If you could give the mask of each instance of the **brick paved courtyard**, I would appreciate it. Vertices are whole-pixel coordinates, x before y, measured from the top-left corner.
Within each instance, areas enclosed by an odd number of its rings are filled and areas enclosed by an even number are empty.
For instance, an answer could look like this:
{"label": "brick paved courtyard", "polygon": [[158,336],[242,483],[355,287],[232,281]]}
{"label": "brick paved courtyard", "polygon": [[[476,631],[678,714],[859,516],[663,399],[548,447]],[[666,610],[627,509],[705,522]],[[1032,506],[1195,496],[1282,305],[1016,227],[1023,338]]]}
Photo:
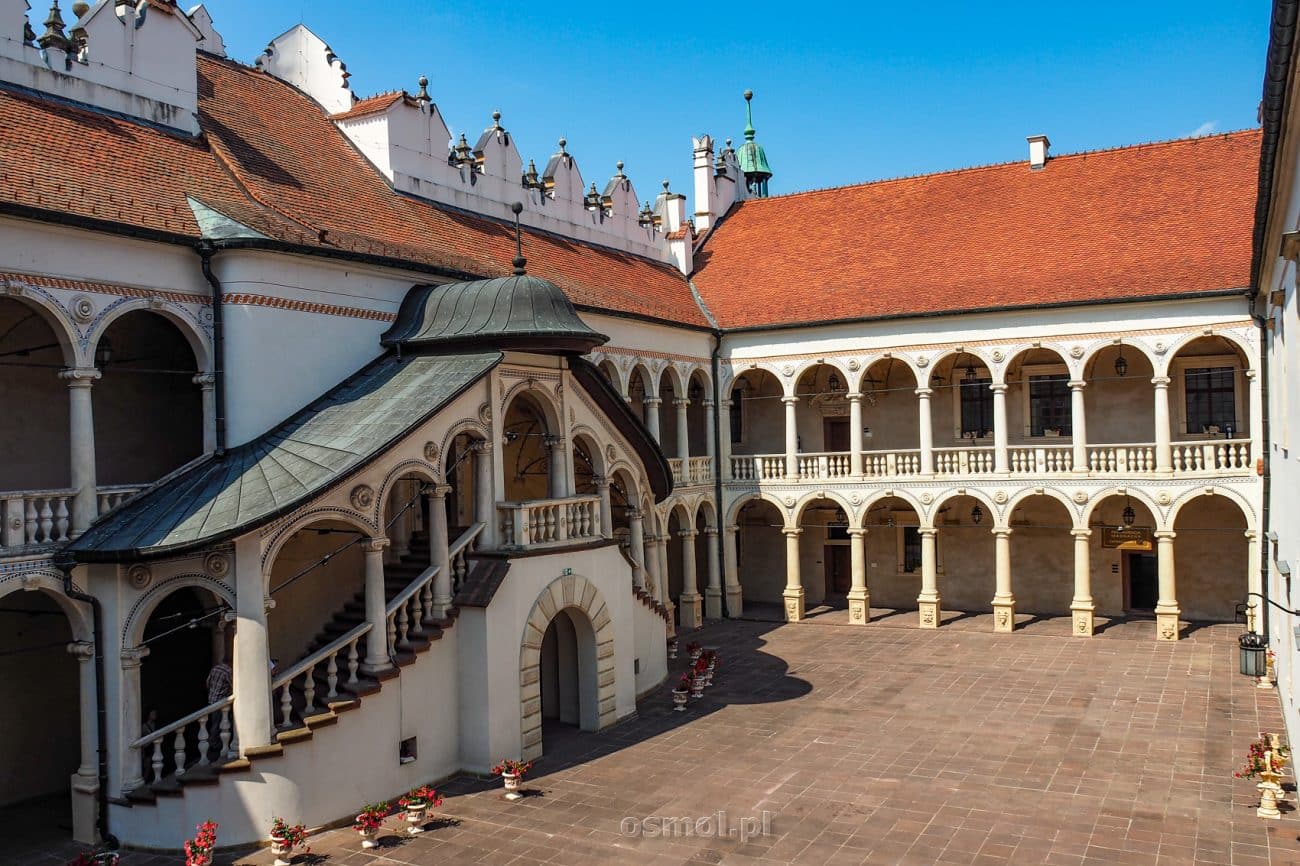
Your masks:
{"label": "brick paved courtyard", "polygon": [[[988,616],[955,615],[939,632],[913,629],[914,613],[883,619],[869,627],[848,627],[835,612],[797,625],[755,622],[721,623],[688,637],[719,648],[723,661],[718,683],[686,713],[670,713],[667,688],[642,700],[638,717],[599,735],[556,731],[526,785],[531,796],[513,804],[500,798],[499,784],[461,776],[441,786],[448,796],[429,832],[413,840],[390,833],[381,848],[362,853],[355,834],[343,829],[316,836],[307,862],[327,864],[739,863],[1020,864],[1300,864],[1300,820],[1293,811],[1270,823],[1254,817],[1254,787],[1230,773],[1257,730],[1280,728],[1276,692],[1259,690],[1236,672],[1235,626],[1202,627],[1178,644],[1156,643],[1150,622],[1117,623],[1091,640],[1069,638],[1069,619],[1034,620],[1012,635],[993,635]],[[721,809],[732,826],[770,812],[770,834],[753,839],[649,838],[620,832],[624,817],[715,815]],[[171,865],[176,859],[128,854],[123,866]],[[270,864],[267,851],[238,858],[238,864]],[[23,863],[62,862],[53,855]]]}

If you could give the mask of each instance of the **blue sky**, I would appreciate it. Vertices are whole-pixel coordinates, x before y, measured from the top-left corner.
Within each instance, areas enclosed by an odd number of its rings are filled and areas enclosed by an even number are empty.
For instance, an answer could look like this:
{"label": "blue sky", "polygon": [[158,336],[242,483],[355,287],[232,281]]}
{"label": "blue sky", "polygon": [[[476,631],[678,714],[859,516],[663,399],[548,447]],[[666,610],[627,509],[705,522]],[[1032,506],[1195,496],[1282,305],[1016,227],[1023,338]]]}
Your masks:
{"label": "blue sky", "polygon": [[1205,2],[949,3],[766,4],[762,3],[501,3],[206,0],[232,57],[250,63],[273,36],[301,21],[323,37],[347,64],[355,92],[362,96],[402,87],[414,92],[419,74],[429,75],[431,94],[455,133],[481,131],[499,108],[525,160],[544,161],[564,135],[587,181],[604,182],[621,158],[642,199],[651,197],[665,176],[678,191],[691,193],[691,135],[705,132],[740,142],[744,121],[743,89],[754,89],[755,127],[774,167],[773,194],[1025,158],[1025,135],[1045,132],[1057,154],[1255,126],[1271,6],[1266,0]]}

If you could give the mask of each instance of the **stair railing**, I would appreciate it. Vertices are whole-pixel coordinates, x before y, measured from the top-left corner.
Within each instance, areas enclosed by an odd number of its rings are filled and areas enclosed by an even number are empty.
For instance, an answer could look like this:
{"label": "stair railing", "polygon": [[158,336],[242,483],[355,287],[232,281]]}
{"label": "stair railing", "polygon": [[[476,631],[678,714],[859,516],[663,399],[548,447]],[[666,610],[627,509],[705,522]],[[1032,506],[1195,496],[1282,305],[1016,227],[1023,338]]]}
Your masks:
{"label": "stair railing", "polygon": [[485,528],[486,524],[481,522],[472,525],[454,542],[449,547],[449,558],[452,564],[453,581],[452,586],[453,596],[461,589],[465,576],[468,571],[467,554],[476,549],[481,534]]}
{"label": "stair railing", "polygon": [[[130,745],[127,779],[132,769],[139,766],[144,777],[143,755],[150,754],[149,778],[141,780],[151,784],[163,781],[166,741],[170,737],[174,766],[173,777],[180,777],[185,770],[221,763],[238,757],[238,746],[232,723],[233,695],[220,700],[139,738]],[[193,725],[198,756],[187,768],[189,752],[189,738],[187,733]],[[213,756],[214,736],[216,749]]]}
{"label": "stair railing", "polygon": [[[386,604],[387,644],[391,655],[411,649],[410,636],[414,634],[424,634],[426,624],[432,624],[434,612],[433,587],[439,568],[431,564]],[[449,560],[451,564],[453,596],[459,590],[467,569],[465,554],[472,549],[486,524],[476,523],[470,527],[454,542],[449,546]]]}
{"label": "stair railing", "polygon": [[373,628],[369,622],[363,622],[325,646],[307,656],[272,680],[272,694],[279,693],[281,717],[280,727],[292,727],[293,687],[297,680],[304,699],[301,717],[305,719],[316,712],[317,682],[315,676],[316,671],[324,662],[325,684],[324,708],[339,698],[340,672],[345,671],[347,677],[341,681],[343,685],[354,690],[358,683],[358,671],[361,658],[360,641]]}

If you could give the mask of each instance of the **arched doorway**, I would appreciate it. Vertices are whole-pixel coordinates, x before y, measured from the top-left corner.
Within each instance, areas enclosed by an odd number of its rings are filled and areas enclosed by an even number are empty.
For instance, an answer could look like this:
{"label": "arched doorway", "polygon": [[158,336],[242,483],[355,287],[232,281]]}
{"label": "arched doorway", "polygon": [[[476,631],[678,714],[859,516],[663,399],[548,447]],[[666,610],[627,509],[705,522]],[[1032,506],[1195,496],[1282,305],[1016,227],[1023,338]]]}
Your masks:
{"label": "arched doorway", "polygon": [[590,627],[581,616],[576,617],[567,610],[557,612],[542,639],[539,675],[544,738],[556,723],[581,728],[585,717],[588,723],[587,730],[591,730],[594,695],[593,683],[584,678],[584,670],[588,675],[595,671],[594,643],[591,639]]}
{"label": "arched doorway", "polygon": [[945,557],[941,586],[945,609],[967,612],[985,612],[991,610],[991,600],[995,593],[995,564],[994,513],[990,505],[971,495],[953,495],[939,504],[935,513],[938,545],[950,551],[960,551],[960,555]]}
{"label": "arched doorway", "polygon": [[821,606],[837,609],[847,608],[847,596],[851,586],[851,555],[848,531],[849,521],[846,510],[840,502],[829,498],[816,498],[806,502],[796,517],[796,524],[799,528],[800,578],[805,594],[805,610],[810,611]]}
{"label": "arched doorway", "polygon": [[1105,616],[1135,615],[1141,617],[1152,617],[1158,596],[1156,541],[1154,537],[1157,525],[1152,509],[1143,499],[1127,494],[1108,496],[1094,504],[1088,515],[1088,545],[1091,592],[1097,612]]}
{"label": "arched doorway", "polygon": [[135,484],[153,481],[203,453],[203,421],[202,394],[194,379],[198,369],[193,348],[175,324],[160,314],[136,309],[113,320],[98,338],[94,357],[103,377],[93,387],[97,480],[100,485]]}
{"label": "arched doorway", "polygon": [[[863,515],[863,528],[867,529],[866,542],[867,580],[873,606],[898,611],[916,611],[922,580],[922,548],[920,516],[911,503],[897,495],[874,501]],[[936,538],[937,572],[941,592],[943,588],[946,542],[941,533]]]}
{"label": "arched doorway", "polygon": [[1009,515],[1012,586],[1016,611],[1044,615],[1067,615],[1074,593],[1074,539],[1071,533],[1075,526],[1073,515],[1059,499],[1045,494],[1033,494],[1016,502]]}
{"label": "arched doorway", "polygon": [[1176,597],[1182,620],[1205,622],[1233,622],[1238,607],[1248,601],[1250,571],[1258,567],[1258,562],[1251,562],[1247,550],[1252,546],[1247,534],[1248,526],[1246,517],[1238,503],[1228,495],[1196,495],[1178,509],[1173,521]]}
{"label": "arched doorway", "polygon": [[[784,534],[785,522],[783,515],[772,503],[757,497],[745,502],[736,512],[736,562],[747,608],[754,610],[750,605],[784,606],[783,593],[786,581],[786,551]],[[781,609],[776,609],[777,617],[782,617]]]}

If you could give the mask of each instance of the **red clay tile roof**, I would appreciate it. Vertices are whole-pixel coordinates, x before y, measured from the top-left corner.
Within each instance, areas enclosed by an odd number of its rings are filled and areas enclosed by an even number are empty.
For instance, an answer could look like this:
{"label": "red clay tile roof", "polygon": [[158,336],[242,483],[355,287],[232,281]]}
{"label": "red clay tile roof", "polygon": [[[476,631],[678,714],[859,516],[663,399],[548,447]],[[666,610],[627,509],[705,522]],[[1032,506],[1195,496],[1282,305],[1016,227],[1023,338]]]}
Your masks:
{"label": "red clay tile roof", "polygon": [[1249,284],[1252,221],[1260,142],[1258,129],[1235,133],[1054,157],[1038,172],[1019,162],[741,202],[696,250],[693,281],[711,312],[726,329],[1018,306],[1035,306],[1245,289]]}
{"label": "red clay tile roof", "polygon": [[[194,239],[201,234],[186,200],[188,195],[272,238],[294,244],[390,257],[486,278],[512,273],[513,229],[505,224],[399,195],[358,152],[315,103],[300,92],[266,74],[232,62],[201,54],[198,64],[202,140],[190,140],[137,123],[0,88],[0,203],[124,224]],[[670,265],[525,229],[524,250],[530,272],[554,281],[579,308],[607,310],[707,328],[683,275]]]}
{"label": "red clay tile roof", "polygon": [[353,118],[379,112],[386,109],[398,100],[406,97],[404,91],[398,90],[373,96],[358,100],[349,110],[331,115],[332,120]]}

